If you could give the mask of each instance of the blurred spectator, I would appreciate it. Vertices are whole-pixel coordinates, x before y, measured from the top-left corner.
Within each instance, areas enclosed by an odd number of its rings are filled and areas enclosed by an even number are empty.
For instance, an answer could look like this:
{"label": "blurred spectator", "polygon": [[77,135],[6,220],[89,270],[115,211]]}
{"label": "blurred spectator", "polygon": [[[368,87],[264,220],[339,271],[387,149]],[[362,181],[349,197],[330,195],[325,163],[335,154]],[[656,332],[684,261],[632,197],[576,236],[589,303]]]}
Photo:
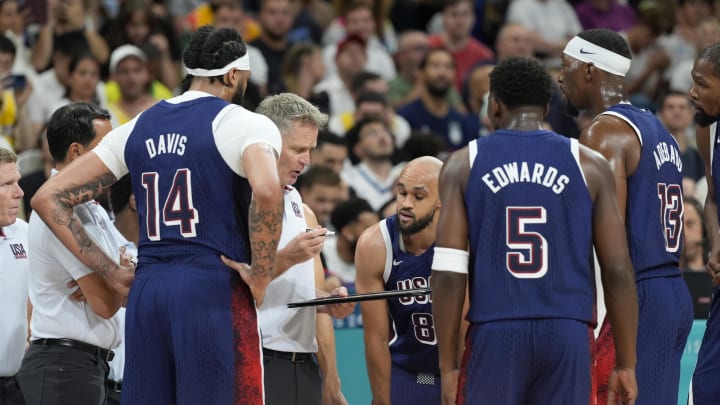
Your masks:
{"label": "blurred spectator", "polygon": [[410,136],[407,140],[401,152],[403,153],[402,160],[405,161],[410,161],[419,157],[426,156],[442,157],[443,152],[447,150],[447,147],[438,135],[426,130],[412,132]]}
{"label": "blurred spectator", "polygon": [[546,58],[551,58],[559,60],[565,45],[574,35],[581,31],[580,23],[574,10],[566,0],[516,0],[511,2],[507,12],[507,21],[520,23],[531,31],[531,38],[535,52]]}
{"label": "blurred spectator", "polygon": [[[398,72],[397,76],[388,83],[388,96],[391,106],[395,108],[403,105],[415,100],[420,95],[419,67],[429,47],[429,37],[425,32],[413,30],[404,32],[400,35],[398,43],[398,49],[394,56]],[[449,92],[447,96],[448,103],[455,108],[461,105],[461,99],[458,91],[453,87]]]}
{"label": "blurred spectator", "polygon": [[231,28],[239,32],[245,43],[254,41],[260,36],[261,30],[260,25],[252,18],[244,13],[241,0],[216,0],[209,3],[213,17],[212,25],[216,28]]}
{"label": "blurred spectator", "polygon": [[[709,46],[720,42],[720,21],[715,17],[706,17],[696,27],[697,32],[695,46],[695,51],[699,52]],[[670,75],[670,82],[669,87],[670,91],[687,92],[693,84],[691,73],[694,61],[694,59],[690,59],[679,63],[673,66]]]}
{"label": "blurred spectator", "polygon": [[512,57],[533,57],[533,52],[532,35],[529,29],[519,23],[514,23],[510,22],[503,25],[499,32],[495,43],[496,57],[497,61]]}
{"label": "blurred spectator", "polygon": [[401,116],[398,115],[389,105],[385,95],[374,91],[363,91],[355,99],[356,107],[355,112],[348,112],[332,115],[328,123],[328,129],[335,133],[344,134],[352,128],[355,124],[363,119],[373,117],[383,119],[389,127],[394,137],[397,148],[402,147],[409,136],[411,131],[409,123]]}
{"label": "blurred spectator", "polygon": [[354,291],[355,270],[354,257],[358,239],[364,230],[379,221],[379,217],[366,200],[359,198],[353,198],[338,204],[331,214],[331,223],[336,231],[335,237],[327,238],[322,251],[329,273],[340,278],[344,285],[348,285],[350,292]]}
{"label": "blurred spectator", "polygon": [[47,15],[47,21],[41,29],[38,37],[32,48],[32,65],[39,72],[46,70],[52,61],[53,52],[57,46],[55,42],[60,35],[71,33],[79,33],[86,39],[91,53],[100,64],[105,64],[109,57],[109,49],[105,39],[96,32],[94,25],[88,23],[91,4],[90,0],[48,0]]}
{"label": "blurred spectator", "polygon": [[699,32],[698,28],[702,20],[706,17],[711,14],[711,7],[710,0],[679,0],[675,12],[675,25],[671,33],[661,36],[658,40],[658,42],[666,52],[670,58],[670,64],[663,79],[666,83],[670,81],[674,71],[680,66],[685,66],[688,62],[693,63],[695,58]]}
{"label": "blurred spectator", "polygon": [[25,34],[27,13],[21,13],[19,9],[20,5],[19,0],[0,0],[0,33],[4,33],[15,45],[15,59],[12,70],[14,73],[23,74],[34,79],[35,71],[31,63],[31,52],[28,39]]}
{"label": "blurred spectator", "polygon": [[481,65],[472,69],[468,77],[466,90],[469,113],[475,115],[482,125],[482,129],[489,133],[489,129],[490,123],[487,114],[488,98],[490,87],[490,80],[489,75],[495,65]]}
{"label": "blurred spectator", "polygon": [[110,73],[119,90],[119,99],[108,103],[108,109],[112,115],[111,121],[114,128],[127,122],[159,100],[155,98],[151,92],[152,84],[146,56],[140,48],[127,44],[114,50],[110,59]]}
{"label": "blurred spectator", "polygon": [[[43,130],[40,136],[40,145],[39,149],[41,164],[37,165],[33,164],[32,166],[37,166],[28,172],[21,172],[22,176],[19,183],[24,192],[23,203],[26,218],[29,218],[32,211],[30,201],[35,193],[50,176],[54,163],[53,157],[50,153],[45,130]],[[37,151],[26,151],[20,156],[35,153],[37,156]]]}
{"label": "blurred spectator", "polygon": [[337,45],[337,52],[335,56],[337,71],[316,85],[314,88],[315,93],[327,92],[330,101],[329,114],[334,114],[354,110],[354,101],[350,91],[352,82],[355,76],[361,72],[367,60],[366,47],[366,41],[359,36],[355,35],[350,35]]}
{"label": "blurred spectator", "polygon": [[282,79],[285,89],[289,92],[299,95],[317,106],[323,113],[329,112],[330,102],[327,92],[322,91],[318,93],[314,92],[314,87],[323,79],[324,75],[325,69],[322,59],[322,49],[317,45],[308,42],[294,44],[288,51],[283,62],[282,69]]}
{"label": "blurred spectator", "polygon": [[152,10],[148,0],[125,0],[122,4],[117,18],[104,29],[105,33],[108,37],[111,51],[125,44],[131,44],[141,48],[148,43],[152,44],[157,50],[159,54],[157,58],[158,66],[156,78],[171,90],[177,88],[180,82],[180,48],[169,21],[156,17]]}
{"label": "blurred spectator", "polygon": [[68,80],[64,97],[51,109],[54,111],[63,106],[75,102],[82,102],[91,103],[106,108],[105,98],[100,96],[105,94],[100,78],[100,64],[91,54],[87,53],[73,57],[69,63],[68,76]]}
{"label": "blurred spectator", "polygon": [[34,138],[29,144],[37,146],[37,138],[56,107],[64,97],[69,83],[69,64],[76,55],[89,53],[89,47],[84,34],[73,32],[58,36],[54,41],[54,48],[52,54],[52,68],[40,74],[33,86],[33,90],[27,104],[28,112],[32,127],[31,131]]}
{"label": "blurred spectator", "polygon": [[348,23],[346,15],[349,9],[356,4],[362,4],[372,11],[374,31],[372,35],[379,39],[383,46],[391,53],[395,52],[397,48],[397,40],[396,31],[389,17],[390,8],[394,0],[332,0],[337,17],[332,21],[323,34],[322,45],[328,45],[335,44],[354,30],[345,28]]}
{"label": "blurred spectator", "polygon": [[479,62],[493,60],[494,54],[488,47],[471,37],[471,32],[475,17],[473,0],[450,0],[445,3],[442,14],[443,28],[442,32],[430,36],[429,43],[431,47],[443,47],[450,51],[455,61],[455,88],[460,92],[467,74],[474,65]]}
{"label": "blurred spectator", "polygon": [[323,0],[296,0],[291,2],[294,18],[291,31],[289,35],[290,42],[294,43],[301,42],[311,42],[319,45],[322,41],[322,37],[324,32],[331,22],[334,15],[334,11],[331,5],[327,2]]}
{"label": "blurred spectator", "polygon": [[709,248],[707,230],[703,218],[703,209],[700,203],[694,197],[684,196],[683,200],[684,206],[684,244],[680,263],[680,267],[683,272],[705,272],[706,263],[704,259],[708,256]]}
{"label": "blurred spectator", "polygon": [[319,133],[316,148],[312,149],[310,155],[311,167],[318,166],[322,166],[330,168],[339,175],[342,171],[348,156],[348,150],[344,139],[331,132],[324,130]]}
{"label": "blurred spectator", "polygon": [[632,63],[625,77],[625,88],[631,102],[637,106],[647,108],[655,111],[657,107],[655,101],[658,95],[662,93],[666,87],[665,72],[671,61],[669,55],[658,43],[657,39],[672,28],[674,24],[674,11],[666,6],[660,4],[653,0],[643,0],[638,9],[638,18],[633,26],[623,33],[632,53]]}
{"label": "blurred spectator", "polygon": [[[366,3],[355,1],[348,6],[344,15],[347,38],[354,35],[359,36],[364,41],[366,54],[367,59],[364,64],[364,70],[377,73],[387,80],[393,79],[396,74],[395,66],[388,50],[377,38],[373,16],[373,10]],[[333,44],[326,45],[323,51],[323,57],[326,67],[326,77],[330,77],[338,68],[336,55],[339,51],[341,40],[337,45]]]}
{"label": "blurred spectator", "polygon": [[476,117],[462,114],[448,104],[446,97],[449,90],[453,87],[454,77],[454,61],[451,54],[447,50],[440,48],[435,48],[428,52],[422,62],[420,80],[422,85],[419,98],[412,102],[397,109],[397,113],[405,118],[413,130],[421,130],[428,129],[440,136],[449,149],[454,150],[464,146],[472,139],[476,138],[479,133],[480,126]]}
{"label": "blurred spectator", "polygon": [[292,10],[290,0],[262,0],[258,17],[261,28],[261,36],[250,44],[259,50],[267,67],[267,76],[259,80],[265,79],[265,88],[260,84],[261,96],[264,90],[269,94],[277,94],[285,90],[281,78],[281,70],[283,61],[291,46],[288,36],[291,29],[294,16]]}
{"label": "blurred spectator", "polygon": [[379,117],[368,117],[358,122],[346,135],[346,142],[352,166],[346,166],[341,173],[341,177],[355,192],[358,197],[366,199],[375,212],[388,200],[392,197],[394,183],[402,168],[402,165],[394,165],[392,159],[395,154],[394,140],[385,120]]}
{"label": "blurred spectator", "polygon": [[19,151],[35,148],[37,144],[32,142],[36,139],[31,132],[32,128],[26,112],[25,106],[32,92],[32,86],[26,76],[12,76],[12,69],[16,55],[16,49],[12,41],[0,32],[0,83],[2,87],[0,94],[0,135],[14,150]]}
{"label": "blurred spectator", "polygon": [[636,17],[635,11],[627,3],[621,3],[616,0],[583,0],[575,5],[575,11],[579,20],[583,30],[598,28],[606,28],[615,31],[623,31],[629,28],[634,24]]}
{"label": "blurred spectator", "polygon": [[681,155],[683,174],[683,195],[690,196],[694,196],[696,183],[704,176],[704,166],[700,155],[694,146],[687,141],[690,134],[694,135],[694,131],[695,127],[693,121],[694,112],[689,102],[689,98],[687,92],[670,92],[661,99],[659,106],[658,116],[662,123],[673,136],[678,144]]}
{"label": "blurred spectator", "polygon": [[336,205],[342,201],[347,200],[348,196],[339,174],[329,167],[318,165],[311,165],[299,176],[297,184],[298,190],[304,202],[316,215],[319,225],[326,228],[333,229],[330,220],[330,216]]}

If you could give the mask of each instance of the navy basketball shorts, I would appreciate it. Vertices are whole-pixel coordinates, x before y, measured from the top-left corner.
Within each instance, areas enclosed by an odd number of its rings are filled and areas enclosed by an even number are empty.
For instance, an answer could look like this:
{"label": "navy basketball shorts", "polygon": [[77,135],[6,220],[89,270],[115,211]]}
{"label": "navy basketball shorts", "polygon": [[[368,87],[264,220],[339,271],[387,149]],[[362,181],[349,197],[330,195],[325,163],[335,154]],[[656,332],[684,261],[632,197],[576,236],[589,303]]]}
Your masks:
{"label": "navy basketball shorts", "polygon": [[237,274],[221,264],[140,264],[129,295],[126,314],[126,360],[123,382],[122,405],[166,404],[261,405],[263,401],[262,355],[255,306],[249,290]]}
{"label": "navy basketball shorts", "polygon": [[689,403],[691,405],[717,405],[720,401],[720,287],[716,287],[713,293],[712,303],[709,317],[707,321],[706,328],[698,355],[698,361],[692,379]]}
{"label": "navy basketball shorts", "polygon": [[441,396],[440,376],[436,374],[410,371],[393,364],[391,371],[391,403],[394,405],[440,404]]}
{"label": "navy basketball shorts", "polygon": [[[637,290],[639,310],[637,341],[637,359],[636,374],[638,386],[638,396],[635,405],[676,405],[677,401],[680,371],[680,362],[692,324],[694,314],[690,295],[684,280],[680,276],[652,278],[638,281],[636,286]],[[598,382],[597,403],[606,403],[608,378],[615,362],[615,353],[613,345],[611,325],[606,321],[601,330],[596,347],[594,376]]]}
{"label": "navy basketball shorts", "polygon": [[497,321],[471,325],[468,334],[458,390],[457,405],[494,404],[513,405],[590,404],[591,388],[591,358],[592,330],[587,323],[568,319],[536,319],[532,320],[517,320]]}

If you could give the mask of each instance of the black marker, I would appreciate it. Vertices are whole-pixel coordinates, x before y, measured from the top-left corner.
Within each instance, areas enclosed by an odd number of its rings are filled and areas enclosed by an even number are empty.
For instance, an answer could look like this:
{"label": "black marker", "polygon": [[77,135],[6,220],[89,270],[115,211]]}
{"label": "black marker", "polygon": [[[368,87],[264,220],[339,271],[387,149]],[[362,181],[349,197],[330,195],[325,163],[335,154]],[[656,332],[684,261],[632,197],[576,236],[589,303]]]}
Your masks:
{"label": "black marker", "polygon": [[[334,236],[335,234],[335,232],[331,231],[327,231],[324,236]],[[314,228],[306,228],[306,232],[309,232],[315,230]]]}

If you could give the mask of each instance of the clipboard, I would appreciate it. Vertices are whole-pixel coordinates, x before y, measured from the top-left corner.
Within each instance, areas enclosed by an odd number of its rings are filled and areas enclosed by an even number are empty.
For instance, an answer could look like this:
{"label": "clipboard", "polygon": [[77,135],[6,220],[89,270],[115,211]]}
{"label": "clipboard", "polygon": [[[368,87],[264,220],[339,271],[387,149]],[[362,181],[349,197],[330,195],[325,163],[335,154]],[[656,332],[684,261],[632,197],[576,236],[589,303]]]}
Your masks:
{"label": "clipboard", "polygon": [[317,298],[305,301],[293,302],[287,304],[288,308],[297,308],[324,305],[374,300],[407,297],[415,297],[424,296],[430,294],[431,290],[430,288],[416,288],[418,289],[395,290],[358,294],[352,294],[344,297],[336,296],[332,296],[321,298]]}

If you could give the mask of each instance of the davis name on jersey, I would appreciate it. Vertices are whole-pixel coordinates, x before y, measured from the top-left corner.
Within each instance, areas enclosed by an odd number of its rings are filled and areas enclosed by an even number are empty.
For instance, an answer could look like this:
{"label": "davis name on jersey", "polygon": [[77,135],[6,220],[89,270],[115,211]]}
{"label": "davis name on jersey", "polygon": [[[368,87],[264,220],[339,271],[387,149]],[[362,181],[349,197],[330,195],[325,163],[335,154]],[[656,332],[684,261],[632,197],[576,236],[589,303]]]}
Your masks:
{"label": "davis name on jersey", "polygon": [[168,134],[161,134],[156,140],[152,138],[147,139],[145,142],[149,157],[151,159],[158,155],[169,153],[176,154],[179,156],[183,156],[185,151],[185,145],[187,141],[187,137],[176,133],[172,133]]}
{"label": "davis name on jersey", "polygon": [[665,142],[658,143],[653,151],[653,155],[655,159],[657,170],[660,170],[661,166],[665,163],[669,162],[673,164],[677,167],[678,172],[682,172],[682,165],[681,154],[674,145],[669,145]]}
{"label": "davis name on jersey", "polygon": [[488,173],[484,174],[482,177],[483,182],[488,186],[493,193],[496,193],[506,186],[515,183],[535,183],[552,189],[555,194],[561,194],[570,180],[567,175],[559,173],[558,169],[552,166],[546,166],[540,163],[534,163],[530,165],[525,161],[521,162],[510,162],[494,168]]}

